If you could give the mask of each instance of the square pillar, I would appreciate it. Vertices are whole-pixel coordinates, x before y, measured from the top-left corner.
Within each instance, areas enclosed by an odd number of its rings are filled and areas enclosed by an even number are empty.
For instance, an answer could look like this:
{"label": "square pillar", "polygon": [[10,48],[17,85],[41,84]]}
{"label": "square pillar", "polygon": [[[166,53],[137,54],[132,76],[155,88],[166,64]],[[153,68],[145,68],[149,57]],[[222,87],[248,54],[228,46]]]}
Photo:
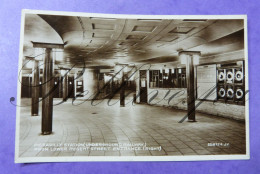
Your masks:
{"label": "square pillar", "polygon": [[54,86],[54,80],[53,76],[54,68],[54,60],[52,52],[52,49],[64,49],[64,44],[46,43],[36,42],[32,42],[34,48],[44,48],[45,50],[44,64],[43,73],[42,94],[42,116],[41,131],[43,135],[48,135],[52,133],[52,128],[53,108],[53,97],[55,89]]}
{"label": "square pillar", "polygon": [[187,103],[188,117],[188,121],[196,121],[195,118],[195,99],[194,82],[194,72],[193,57],[191,56],[187,56],[186,71],[187,89]]}
{"label": "square pillar", "polygon": [[125,81],[125,76],[123,71],[122,74],[123,72],[121,84],[120,95],[120,107],[125,107],[125,84],[126,86]]}
{"label": "square pillar", "polygon": [[62,78],[63,92],[63,101],[67,101],[68,97],[68,76],[65,74]]}
{"label": "square pillar", "polygon": [[40,73],[39,68],[39,61],[35,60],[34,61],[34,66],[32,70],[32,90],[31,107],[31,116],[38,116],[39,114],[39,80],[40,76],[39,78]]}
{"label": "square pillar", "polygon": [[54,88],[53,79],[53,64],[52,49],[50,48],[46,48],[45,53],[44,65],[43,76],[43,89],[42,94],[43,98],[42,103],[42,133],[43,135],[47,135],[52,133],[52,127],[53,107],[53,86]]}
{"label": "square pillar", "polygon": [[66,71],[67,70],[61,70],[62,78],[62,95],[63,101],[67,101],[68,97],[68,77]]}
{"label": "square pillar", "polygon": [[179,55],[181,59],[182,64],[186,64],[186,73],[187,91],[187,113],[188,121],[190,122],[194,122],[196,121],[195,114],[196,109],[195,102],[196,99],[195,94],[195,73],[194,69],[195,61],[196,63],[199,55],[200,57],[200,52],[192,51],[183,51],[179,53]]}

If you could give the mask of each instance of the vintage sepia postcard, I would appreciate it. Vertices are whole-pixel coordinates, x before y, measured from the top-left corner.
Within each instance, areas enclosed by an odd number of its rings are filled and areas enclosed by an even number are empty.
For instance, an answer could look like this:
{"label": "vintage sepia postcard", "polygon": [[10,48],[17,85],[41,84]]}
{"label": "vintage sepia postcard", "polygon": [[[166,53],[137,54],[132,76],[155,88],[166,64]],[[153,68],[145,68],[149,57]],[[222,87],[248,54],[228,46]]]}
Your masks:
{"label": "vintage sepia postcard", "polygon": [[249,159],[249,119],[247,31],[247,15],[132,15],[98,14],[28,10],[23,10],[22,14],[17,97],[11,101],[17,108],[15,163],[40,162],[95,161],[183,161],[208,160]]}

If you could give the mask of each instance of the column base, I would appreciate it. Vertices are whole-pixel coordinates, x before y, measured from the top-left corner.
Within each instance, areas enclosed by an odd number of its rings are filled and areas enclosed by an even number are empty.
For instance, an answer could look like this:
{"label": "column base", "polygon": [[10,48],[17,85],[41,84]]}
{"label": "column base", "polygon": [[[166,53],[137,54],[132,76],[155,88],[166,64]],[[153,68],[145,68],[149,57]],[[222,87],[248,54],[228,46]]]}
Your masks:
{"label": "column base", "polygon": [[51,130],[50,132],[48,131],[44,131],[46,132],[42,132],[42,135],[48,135],[52,134]]}
{"label": "column base", "polygon": [[188,118],[188,122],[198,122],[195,120],[189,120]]}
{"label": "column base", "polygon": [[39,116],[39,114],[33,114],[30,116]]}

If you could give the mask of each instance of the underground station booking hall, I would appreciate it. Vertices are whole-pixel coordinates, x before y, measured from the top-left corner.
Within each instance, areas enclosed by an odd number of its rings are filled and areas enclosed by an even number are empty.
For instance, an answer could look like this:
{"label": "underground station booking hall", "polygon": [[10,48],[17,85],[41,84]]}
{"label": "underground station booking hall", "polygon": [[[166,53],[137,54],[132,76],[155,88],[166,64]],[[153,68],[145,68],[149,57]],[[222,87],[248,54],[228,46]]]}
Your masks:
{"label": "underground station booking hall", "polygon": [[18,78],[18,90],[17,103],[12,102],[17,108],[16,143],[15,162],[79,161],[142,160],[189,160],[212,159],[249,159],[248,108],[247,23],[246,16],[237,15],[231,16],[160,16],[91,14],[77,13],[33,11],[25,10],[22,14],[21,39]]}

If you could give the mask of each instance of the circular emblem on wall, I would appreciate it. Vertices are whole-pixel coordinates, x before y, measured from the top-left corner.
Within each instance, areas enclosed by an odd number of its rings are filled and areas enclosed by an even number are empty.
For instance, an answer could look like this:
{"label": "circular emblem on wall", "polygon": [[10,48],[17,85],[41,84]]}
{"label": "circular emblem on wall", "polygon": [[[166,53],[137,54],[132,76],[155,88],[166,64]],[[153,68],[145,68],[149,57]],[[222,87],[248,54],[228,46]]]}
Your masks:
{"label": "circular emblem on wall", "polygon": [[235,79],[238,81],[241,81],[243,78],[243,73],[241,71],[237,71],[235,75]]}
{"label": "circular emblem on wall", "polygon": [[225,95],[225,89],[224,88],[220,88],[218,94],[220,97],[224,97]]}
{"label": "circular emblem on wall", "polygon": [[225,76],[224,72],[220,72],[218,76],[218,80],[221,81],[225,80],[226,76]]}
{"label": "circular emblem on wall", "polygon": [[236,97],[237,99],[241,99],[243,96],[243,90],[241,89],[237,89],[236,92]]}
{"label": "circular emblem on wall", "polygon": [[233,89],[229,88],[227,91],[227,97],[229,98],[233,98],[234,94],[234,93]]}
{"label": "circular emblem on wall", "polygon": [[228,81],[232,81],[234,77],[233,71],[232,73],[230,70],[227,74],[227,79]]}

